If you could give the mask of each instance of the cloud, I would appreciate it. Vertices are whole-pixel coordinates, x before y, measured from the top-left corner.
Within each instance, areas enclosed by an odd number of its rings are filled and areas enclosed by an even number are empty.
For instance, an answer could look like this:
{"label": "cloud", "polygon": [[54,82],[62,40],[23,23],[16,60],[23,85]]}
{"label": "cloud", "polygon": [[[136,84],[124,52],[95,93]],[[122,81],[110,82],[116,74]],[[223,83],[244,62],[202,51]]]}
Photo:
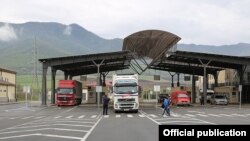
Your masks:
{"label": "cloud", "polygon": [[[73,0],[64,0],[62,3],[61,0],[51,0],[47,1],[43,0],[27,0],[23,1],[9,0],[2,0],[0,7],[0,21],[4,22],[19,23],[32,21],[45,22],[58,22],[68,25],[72,23],[76,23],[104,38],[123,38],[137,31],[149,29],[156,29],[163,30],[174,33],[182,38],[180,42],[185,43],[208,44],[214,44],[218,45],[223,44],[232,44],[240,42],[250,42],[249,38],[250,32],[249,28],[250,22],[250,1],[248,0],[153,0],[104,0]],[[66,29],[64,33],[68,35],[70,30]]]}
{"label": "cloud", "polygon": [[17,38],[17,36],[15,32],[13,27],[8,24],[4,24],[4,25],[0,27],[0,41],[7,41],[5,42],[12,40],[16,40]]}
{"label": "cloud", "polygon": [[63,34],[69,36],[70,36],[72,31],[72,27],[71,26],[67,26],[64,31]]}

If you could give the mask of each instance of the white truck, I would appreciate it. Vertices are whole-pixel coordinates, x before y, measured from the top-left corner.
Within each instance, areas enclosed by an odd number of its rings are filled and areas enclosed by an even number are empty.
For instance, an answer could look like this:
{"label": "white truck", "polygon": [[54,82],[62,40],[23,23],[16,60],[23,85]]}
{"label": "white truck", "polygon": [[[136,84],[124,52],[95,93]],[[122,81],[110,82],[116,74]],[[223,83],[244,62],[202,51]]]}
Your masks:
{"label": "white truck", "polygon": [[114,74],[113,77],[112,85],[113,103],[114,110],[115,112],[122,111],[129,111],[138,112],[139,106],[139,98],[138,100],[139,95],[138,76],[137,74]]}

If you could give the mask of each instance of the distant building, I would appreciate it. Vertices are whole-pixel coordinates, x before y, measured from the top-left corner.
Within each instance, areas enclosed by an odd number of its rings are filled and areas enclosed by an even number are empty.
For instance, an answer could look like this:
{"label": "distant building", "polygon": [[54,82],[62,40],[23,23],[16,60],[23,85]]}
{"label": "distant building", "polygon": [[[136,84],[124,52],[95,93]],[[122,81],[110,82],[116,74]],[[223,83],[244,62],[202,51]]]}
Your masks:
{"label": "distant building", "polygon": [[[208,84],[207,88],[215,90],[215,93],[225,94],[229,98],[229,102],[232,103],[238,103],[239,101],[239,92],[238,88],[239,84],[239,76],[237,71],[233,69],[225,69],[227,70],[223,70],[218,73],[218,85],[216,88],[214,84],[215,81],[212,75],[208,75]],[[243,79],[242,99],[242,102],[245,103],[250,103],[250,66],[247,66],[244,72]],[[203,87],[203,79],[200,75],[198,82],[197,81],[197,85],[201,90]]]}
{"label": "distant building", "polygon": [[16,72],[9,70],[1,68],[0,69],[0,102],[11,102],[16,101]]}

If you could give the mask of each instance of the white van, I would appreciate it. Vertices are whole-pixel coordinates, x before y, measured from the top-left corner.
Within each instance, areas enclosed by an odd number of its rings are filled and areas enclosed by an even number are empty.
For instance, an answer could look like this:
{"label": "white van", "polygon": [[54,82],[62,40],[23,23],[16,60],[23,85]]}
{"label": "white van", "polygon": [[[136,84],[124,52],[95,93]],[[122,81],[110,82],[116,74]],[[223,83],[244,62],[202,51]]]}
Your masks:
{"label": "white van", "polygon": [[211,104],[222,105],[228,105],[228,100],[226,96],[221,94],[215,94],[211,96],[211,101],[210,102]]}

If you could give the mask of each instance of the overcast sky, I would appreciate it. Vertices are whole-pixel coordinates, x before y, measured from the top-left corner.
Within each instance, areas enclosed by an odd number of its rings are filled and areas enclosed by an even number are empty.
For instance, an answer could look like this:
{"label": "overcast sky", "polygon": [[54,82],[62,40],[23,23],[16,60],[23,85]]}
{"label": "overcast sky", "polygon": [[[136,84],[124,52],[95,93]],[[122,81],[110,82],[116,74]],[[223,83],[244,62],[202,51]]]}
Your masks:
{"label": "overcast sky", "polygon": [[123,38],[135,32],[150,29],[155,29],[167,31],[179,36],[183,39],[178,43],[190,43],[215,45],[234,44],[242,42],[250,43],[250,0],[0,0],[0,22],[17,23],[22,23],[30,21],[51,22],[57,22],[65,24],[77,23],[88,30],[106,39],[117,38]]}

